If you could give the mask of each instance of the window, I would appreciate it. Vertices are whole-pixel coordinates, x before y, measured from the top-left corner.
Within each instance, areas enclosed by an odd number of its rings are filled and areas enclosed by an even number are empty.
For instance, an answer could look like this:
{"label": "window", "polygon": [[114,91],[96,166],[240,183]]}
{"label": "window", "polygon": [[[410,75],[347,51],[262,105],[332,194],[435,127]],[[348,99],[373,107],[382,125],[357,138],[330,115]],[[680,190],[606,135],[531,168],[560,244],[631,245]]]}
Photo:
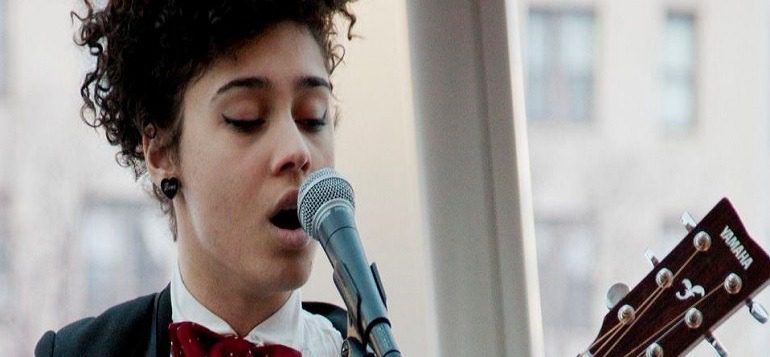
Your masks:
{"label": "window", "polygon": [[584,349],[587,342],[593,340],[597,331],[592,328],[594,322],[591,307],[596,306],[591,294],[596,290],[593,273],[597,256],[597,240],[595,227],[586,219],[579,218],[573,219],[557,218],[555,219],[537,219],[535,225],[537,241],[539,277],[540,284],[546,352],[546,356],[564,356],[573,354]]}
{"label": "window", "polygon": [[693,14],[670,12],[666,16],[662,57],[662,117],[667,130],[687,130],[693,126],[695,118],[695,21]]}
{"label": "window", "polygon": [[553,10],[531,9],[529,13],[527,37],[528,41],[527,56],[527,106],[528,116],[531,121],[553,120],[576,121],[589,121],[593,115],[594,89],[593,51],[594,41],[594,16],[592,12],[571,10],[557,11]]}
{"label": "window", "polygon": [[92,203],[85,207],[80,237],[82,253],[86,260],[87,298],[88,313],[95,314],[117,303],[142,294],[146,294],[160,290],[170,279],[170,273],[173,262],[173,245],[166,219],[155,206],[119,202]]}

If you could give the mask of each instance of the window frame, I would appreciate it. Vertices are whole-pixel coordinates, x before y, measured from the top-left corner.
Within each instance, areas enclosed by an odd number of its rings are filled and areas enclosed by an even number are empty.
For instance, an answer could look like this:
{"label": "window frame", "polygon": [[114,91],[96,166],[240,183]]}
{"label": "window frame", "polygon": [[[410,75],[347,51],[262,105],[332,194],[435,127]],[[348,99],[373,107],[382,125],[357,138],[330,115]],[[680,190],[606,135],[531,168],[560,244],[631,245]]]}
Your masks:
{"label": "window frame", "polygon": [[[545,6],[537,4],[533,4],[527,7],[526,37],[525,68],[526,87],[527,119],[528,123],[573,123],[582,125],[596,122],[598,113],[597,68],[597,49],[599,42],[597,38],[599,22],[597,12],[591,6]],[[587,87],[591,89],[585,98],[585,115],[577,115],[575,108],[579,106],[571,103],[578,98],[570,93],[574,92],[570,89],[577,81],[571,78],[576,74],[570,71],[568,65],[564,60],[565,47],[561,45],[564,35],[566,23],[572,17],[587,17],[590,21],[590,38],[587,42],[591,48],[587,51],[590,64],[581,69],[588,69]],[[545,18],[545,53],[552,52],[550,56],[546,56],[542,64],[542,73],[532,72],[533,64],[532,22],[534,13],[538,13]],[[533,88],[535,76],[540,76],[542,99],[544,109],[541,115],[534,115],[533,110],[535,101]]]}
{"label": "window frame", "polygon": [[[661,44],[659,68],[659,76],[660,95],[658,99],[660,104],[660,114],[659,119],[664,131],[671,133],[688,133],[693,131],[698,127],[700,117],[699,102],[700,97],[698,80],[699,64],[697,60],[699,56],[699,23],[696,10],[685,7],[670,7],[665,10],[662,18],[661,35]],[[677,69],[671,69],[666,62],[666,54],[669,32],[669,27],[673,18],[684,18],[689,18],[691,26],[691,45],[692,50],[689,54],[689,60],[691,64],[686,74],[689,90],[690,100],[689,99],[690,113],[689,118],[683,120],[667,118],[666,95],[669,81],[677,79],[671,79],[669,72],[673,72]],[[677,73],[673,76],[681,75]]]}

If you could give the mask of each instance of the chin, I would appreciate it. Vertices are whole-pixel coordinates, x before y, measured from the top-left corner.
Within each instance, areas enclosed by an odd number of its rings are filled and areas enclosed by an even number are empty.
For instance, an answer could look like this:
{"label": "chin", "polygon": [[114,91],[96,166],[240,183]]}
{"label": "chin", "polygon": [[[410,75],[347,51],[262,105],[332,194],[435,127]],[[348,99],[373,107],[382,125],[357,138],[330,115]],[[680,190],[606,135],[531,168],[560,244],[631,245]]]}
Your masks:
{"label": "chin", "polygon": [[276,282],[276,290],[281,291],[286,291],[295,290],[300,288],[305,285],[309,277],[309,272],[299,271],[285,272]]}
{"label": "chin", "polygon": [[275,280],[280,290],[293,290],[301,287],[308,281],[312,268],[312,250],[298,257],[294,257],[294,259],[288,259],[278,273],[278,275]]}

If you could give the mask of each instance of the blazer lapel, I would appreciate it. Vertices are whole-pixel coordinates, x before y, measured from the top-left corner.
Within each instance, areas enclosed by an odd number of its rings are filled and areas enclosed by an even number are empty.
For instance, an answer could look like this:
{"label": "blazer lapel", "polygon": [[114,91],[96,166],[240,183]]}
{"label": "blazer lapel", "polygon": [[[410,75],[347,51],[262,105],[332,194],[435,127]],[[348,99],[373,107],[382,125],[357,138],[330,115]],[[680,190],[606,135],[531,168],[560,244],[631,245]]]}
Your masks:
{"label": "blazer lapel", "polygon": [[[170,284],[160,292],[155,294],[153,312],[153,323],[151,329],[149,342],[145,354],[147,356],[170,356],[170,341],[168,335],[168,327],[172,321],[172,315],[170,297]],[[322,315],[331,321],[333,325],[341,334],[343,339],[347,336],[347,312],[339,307],[327,303],[309,302],[303,302],[303,309],[309,312]]]}
{"label": "blazer lapel", "polygon": [[168,334],[168,327],[171,322],[172,316],[170,298],[170,284],[160,292],[156,293],[154,301],[152,325],[150,335],[150,340],[145,355],[148,356],[160,356],[165,357],[170,355],[170,344]]}

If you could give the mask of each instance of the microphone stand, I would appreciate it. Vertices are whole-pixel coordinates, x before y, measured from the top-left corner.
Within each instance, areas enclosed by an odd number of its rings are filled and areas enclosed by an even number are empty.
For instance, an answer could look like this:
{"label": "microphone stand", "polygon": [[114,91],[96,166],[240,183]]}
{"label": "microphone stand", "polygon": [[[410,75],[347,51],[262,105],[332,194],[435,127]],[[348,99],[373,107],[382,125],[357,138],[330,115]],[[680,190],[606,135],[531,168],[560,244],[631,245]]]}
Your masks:
{"label": "microphone stand", "polygon": [[[350,321],[349,319],[348,336],[343,342],[341,353],[341,357],[372,357],[376,355],[370,352],[366,348],[352,326],[350,325]],[[390,357],[401,357],[400,351],[396,350],[392,350],[383,355]]]}
{"label": "microphone stand", "polygon": [[[336,205],[325,211],[327,219],[321,219],[317,229],[323,239],[319,240],[333,267],[333,280],[348,310],[349,336],[346,340],[347,347],[347,356],[365,356],[366,347],[370,347],[377,357],[402,357],[395,340],[387,314],[386,297],[376,265],[368,263],[354,222],[352,205]],[[344,213],[334,214],[336,210]],[[347,257],[339,260],[338,256]]]}
{"label": "microphone stand", "polygon": [[301,224],[309,236],[313,237],[319,241],[333,267],[333,280],[348,310],[348,335],[342,347],[341,355],[345,357],[365,357],[369,346],[377,357],[402,357],[395,340],[387,314],[386,298],[379,274],[375,264],[369,264],[360,241],[354,218],[353,191],[348,182],[337,175],[333,169],[325,168],[310,174],[301,185],[297,201],[299,205],[298,213]]}
{"label": "microphone stand", "polygon": [[361,340],[361,339],[352,323],[352,319],[350,314],[348,314],[348,323],[347,336],[342,345],[341,354],[342,357],[370,357],[373,355],[367,352],[365,347]]}
{"label": "microphone stand", "polygon": [[[351,284],[355,291],[346,290],[342,288],[346,283],[350,284],[352,280],[350,274],[345,265],[334,266],[334,281],[340,291],[348,309],[348,336],[343,342],[341,353],[341,357],[368,357],[372,356],[383,357],[402,357],[392,333],[390,323],[384,311],[362,311],[367,309],[361,303],[361,295],[355,284]],[[372,263],[369,270],[376,284],[378,292],[377,296],[381,299],[382,307],[386,308],[386,299],[384,291],[376,265]],[[367,347],[371,347],[375,353],[368,352]]]}

